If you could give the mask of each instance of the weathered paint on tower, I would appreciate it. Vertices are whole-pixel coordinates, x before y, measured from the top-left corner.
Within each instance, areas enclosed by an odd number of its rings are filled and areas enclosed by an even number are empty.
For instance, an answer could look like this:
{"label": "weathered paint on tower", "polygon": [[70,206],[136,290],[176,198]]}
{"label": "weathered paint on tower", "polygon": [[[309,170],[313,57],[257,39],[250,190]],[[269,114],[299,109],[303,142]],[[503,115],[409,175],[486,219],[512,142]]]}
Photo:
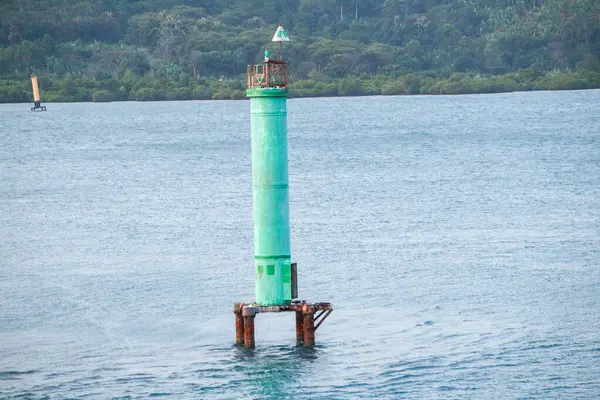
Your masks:
{"label": "weathered paint on tower", "polygon": [[288,188],[288,165],[286,107],[287,88],[257,88],[248,90],[247,94],[251,101],[251,127],[254,225],[254,245],[256,276],[256,303],[262,305],[280,305],[291,300],[291,271],[290,267],[291,257],[289,211]]}
{"label": "weathered paint on tower", "polygon": [[288,91],[286,86],[287,82],[287,64],[281,60],[270,60],[266,55],[264,65],[249,67],[247,96],[251,99],[251,127],[253,202],[255,270],[256,278],[256,303],[260,305],[282,305],[292,301],[291,284],[291,260],[288,179],[287,116],[286,102]]}

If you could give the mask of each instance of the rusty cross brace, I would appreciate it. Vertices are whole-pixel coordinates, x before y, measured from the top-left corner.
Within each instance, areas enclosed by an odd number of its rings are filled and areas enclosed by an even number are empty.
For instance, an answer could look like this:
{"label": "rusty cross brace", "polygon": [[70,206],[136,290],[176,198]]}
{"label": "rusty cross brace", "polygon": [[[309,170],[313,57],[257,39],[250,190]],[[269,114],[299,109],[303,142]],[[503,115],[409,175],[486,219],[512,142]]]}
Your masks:
{"label": "rusty cross brace", "polygon": [[322,310],[320,314],[315,318],[315,322],[318,322],[315,327],[314,330],[316,331],[319,327],[332,312],[333,310],[331,309],[329,310]]}

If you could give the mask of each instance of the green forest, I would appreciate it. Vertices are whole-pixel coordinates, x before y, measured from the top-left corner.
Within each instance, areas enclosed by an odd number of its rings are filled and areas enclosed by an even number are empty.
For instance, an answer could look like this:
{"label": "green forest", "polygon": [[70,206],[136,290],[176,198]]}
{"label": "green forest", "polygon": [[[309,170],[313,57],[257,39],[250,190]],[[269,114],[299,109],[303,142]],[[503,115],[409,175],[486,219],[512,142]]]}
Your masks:
{"label": "green forest", "polygon": [[85,0],[1,0],[0,5],[0,102],[32,102],[30,75],[39,75],[43,102],[81,102],[213,99],[243,99],[246,65],[260,62],[266,48],[274,55],[279,54],[278,46],[270,41],[278,25],[284,26],[292,41],[285,44],[285,56],[290,65],[292,97],[372,95],[487,93],[525,90],[557,90],[600,88],[600,0]]}

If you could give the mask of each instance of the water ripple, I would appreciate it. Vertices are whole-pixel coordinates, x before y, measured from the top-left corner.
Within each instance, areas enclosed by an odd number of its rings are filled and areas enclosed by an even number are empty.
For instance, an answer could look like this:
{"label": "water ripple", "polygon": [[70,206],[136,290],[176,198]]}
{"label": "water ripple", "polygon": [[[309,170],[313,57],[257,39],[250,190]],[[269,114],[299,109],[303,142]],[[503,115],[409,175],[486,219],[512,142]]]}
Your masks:
{"label": "water ripple", "polygon": [[0,105],[2,120],[14,133],[0,138],[0,299],[0,399],[137,399],[160,396],[181,399],[396,399],[597,398],[600,392],[599,341],[600,271],[597,267],[600,244],[600,140],[597,124],[600,91],[463,96],[296,99],[288,101],[290,200],[294,259],[299,263],[300,293],[304,299],[332,301],[336,310],[318,331],[315,349],[296,347],[293,315],[257,316],[257,347],[253,352],[234,346],[233,302],[253,299],[250,123],[247,102],[210,102],[55,104],[50,112],[32,117],[22,105]]}

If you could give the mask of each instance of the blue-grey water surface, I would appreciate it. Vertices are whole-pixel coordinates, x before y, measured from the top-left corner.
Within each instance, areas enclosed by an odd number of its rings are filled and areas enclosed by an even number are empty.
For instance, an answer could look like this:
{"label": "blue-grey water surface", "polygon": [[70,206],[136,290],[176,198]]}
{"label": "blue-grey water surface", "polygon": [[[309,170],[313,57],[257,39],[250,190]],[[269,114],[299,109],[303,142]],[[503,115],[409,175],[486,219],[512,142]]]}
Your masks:
{"label": "blue-grey water surface", "polygon": [[31,113],[28,104],[0,106],[0,398],[96,399],[166,397],[198,399],[279,398],[299,399],[412,398],[447,399],[600,398],[600,90],[466,96],[299,99],[288,102],[290,190],[293,259],[299,264],[301,299],[332,302],[337,309],[317,332],[317,345],[313,351],[295,347],[294,315],[259,315],[256,329],[257,349],[251,352],[234,346],[233,302],[253,300],[252,226],[249,103],[228,101],[86,104],[48,104],[48,112]]}

